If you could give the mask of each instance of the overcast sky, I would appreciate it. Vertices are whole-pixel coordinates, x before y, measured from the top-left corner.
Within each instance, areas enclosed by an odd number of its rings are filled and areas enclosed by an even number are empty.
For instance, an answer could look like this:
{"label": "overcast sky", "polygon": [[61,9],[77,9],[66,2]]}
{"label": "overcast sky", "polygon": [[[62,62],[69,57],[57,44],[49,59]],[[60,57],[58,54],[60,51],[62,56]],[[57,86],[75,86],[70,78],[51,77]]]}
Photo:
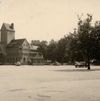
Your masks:
{"label": "overcast sky", "polygon": [[46,40],[48,41],[52,39],[58,40],[66,34],[73,31],[77,24],[77,14],[79,14],[79,16],[82,12],[85,16],[88,12],[89,13],[93,14],[93,19],[96,20],[100,20],[100,0],[0,0],[0,27],[4,21],[6,23],[12,23],[12,21],[15,25],[16,34],[16,38],[26,38],[28,41],[33,40]]}

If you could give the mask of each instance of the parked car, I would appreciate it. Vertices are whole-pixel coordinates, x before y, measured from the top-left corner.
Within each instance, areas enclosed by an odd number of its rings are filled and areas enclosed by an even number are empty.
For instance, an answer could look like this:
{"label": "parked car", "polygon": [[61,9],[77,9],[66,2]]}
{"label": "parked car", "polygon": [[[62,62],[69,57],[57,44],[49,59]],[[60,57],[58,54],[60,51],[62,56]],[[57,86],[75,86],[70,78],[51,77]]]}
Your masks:
{"label": "parked car", "polygon": [[82,61],[80,62],[75,62],[75,67],[78,68],[79,67],[80,68],[84,68],[82,67],[86,68],[88,65],[86,62]]}
{"label": "parked car", "polygon": [[51,64],[57,66],[62,65],[60,63],[56,61],[57,62],[55,62]]}
{"label": "parked car", "polygon": [[19,66],[21,65],[21,62],[19,61],[14,65]]}

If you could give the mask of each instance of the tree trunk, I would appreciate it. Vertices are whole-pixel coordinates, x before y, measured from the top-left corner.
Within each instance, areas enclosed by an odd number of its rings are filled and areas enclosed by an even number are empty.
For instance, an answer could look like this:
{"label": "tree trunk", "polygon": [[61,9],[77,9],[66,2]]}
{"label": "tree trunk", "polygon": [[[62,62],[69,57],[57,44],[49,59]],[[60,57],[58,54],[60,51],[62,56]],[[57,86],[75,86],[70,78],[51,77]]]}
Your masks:
{"label": "tree trunk", "polygon": [[90,67],[90,55],[88,50],[87,59],[87,70],[88,70],[92,69]]}
{"label": "tree trunk", "polygon": [[92,69],[90,67],[90,63],[88,63],[87,71],[88,70]]}

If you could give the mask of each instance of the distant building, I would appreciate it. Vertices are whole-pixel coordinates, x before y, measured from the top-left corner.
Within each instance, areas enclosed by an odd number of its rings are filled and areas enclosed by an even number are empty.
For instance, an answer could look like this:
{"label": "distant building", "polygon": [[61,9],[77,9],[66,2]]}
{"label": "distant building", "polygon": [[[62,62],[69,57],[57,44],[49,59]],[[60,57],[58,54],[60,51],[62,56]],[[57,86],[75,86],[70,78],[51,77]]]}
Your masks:
{"label": "distant building", "polygon": [[0,64],[4,64],[5,63],[6,51],[4,45],[3,46],[0,42]]}
{"label": "distant building", "polygon": [[3,24],[1,28],[1,33],[0,37],[1,36],[0,51],[0,62],[7,64],[14,64],[18,62],[20,62],[22,64],[27,64],[31,63],[32,64],[36,63],[38,64],[42,62],[43,62],[43,55],[38,52],[37,49],[38,46],[36,46],[30,45],[26,39],[15,39],[15,33],[14,26],[13,22],[12,24],[8,24],[4,23]]}
{"label": "distant building", "polygon": [[7,63],[13,64],[19,61],[23,64],[28,64],[29,58],[29,48],[30,50],[29,44],[26,39],[15,39],[17,40],[13,40],[7,45],[6,49],[7,55]]}
{"label": "distant building", "polygon": [[31,64],[35,65],[36,64],[40,64],[44,63],[43,55],[38,51],[38,46],[32,45],[31,43],[30,48],[30,53],[29,51],[30,55],[30,58]]}
{"label": "distant building", "polygon": [[13,40],[15,39],[15,35],[14,24],[13,23],[9,24],[3,23],[2,27],[1,28],[1,42],[6,48],[7,44],[8,44]]}

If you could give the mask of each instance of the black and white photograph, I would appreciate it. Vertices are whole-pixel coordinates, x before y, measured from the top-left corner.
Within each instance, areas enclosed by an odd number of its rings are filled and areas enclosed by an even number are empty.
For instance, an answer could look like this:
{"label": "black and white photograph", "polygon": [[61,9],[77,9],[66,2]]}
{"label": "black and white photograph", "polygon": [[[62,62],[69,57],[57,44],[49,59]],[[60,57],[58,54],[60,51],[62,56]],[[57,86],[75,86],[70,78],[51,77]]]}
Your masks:
{"label": "black and white photograph", "polygon": [[98,0],[0,0],[0,101],[100,101],[100,1]]}

